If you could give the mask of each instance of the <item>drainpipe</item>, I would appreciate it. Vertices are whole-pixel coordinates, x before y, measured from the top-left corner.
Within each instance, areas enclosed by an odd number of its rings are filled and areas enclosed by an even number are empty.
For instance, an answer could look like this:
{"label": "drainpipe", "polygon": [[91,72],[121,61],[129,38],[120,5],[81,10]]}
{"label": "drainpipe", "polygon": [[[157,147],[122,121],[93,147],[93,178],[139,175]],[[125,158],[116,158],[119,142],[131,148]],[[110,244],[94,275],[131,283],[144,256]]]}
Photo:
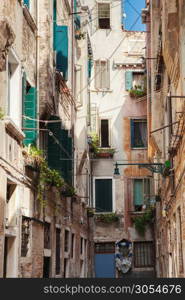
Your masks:
{"label": "drainpipe", "polygon": [[[39,98],[39,31],[39,1],[36,1],[36,23],[37,27],[36,38],[36,80],[37,96],[37,119],[39,120],[39,103],[40,105]],[[37,146],[39,149],[39,123],[37,120]]]}

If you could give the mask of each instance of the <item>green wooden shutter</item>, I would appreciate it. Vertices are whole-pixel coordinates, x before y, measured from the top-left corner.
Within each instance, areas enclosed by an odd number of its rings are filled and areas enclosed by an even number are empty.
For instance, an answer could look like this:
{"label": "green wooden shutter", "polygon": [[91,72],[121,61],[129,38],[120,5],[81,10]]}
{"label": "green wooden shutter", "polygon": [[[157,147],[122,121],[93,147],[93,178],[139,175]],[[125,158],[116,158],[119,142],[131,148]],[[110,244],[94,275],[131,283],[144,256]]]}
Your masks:
{"label": "green wooden shutter", "polygon": [[132,88],[133,80],[133,73],[130,71],[126,71],[125,74],[125,88],[126,90],[130,90]]}
{"label": "green wooden shutter", "polygon": [[[62,162],[60,160],[61,152],[60,148],[55,139],[55,138],[60,142],[61,123],[59,122],[55,122],[57,123],[48,123],[48,129],[53,133],[54,137],[53,137],[50,135],[48,135],[48,165],[51,169],[55,169],[59,171],[61,175]],[[59,120],[59,118],[55,116],[53,116],[49,119],[52,120]]]}
{"label": "green wooden shutter", "polygon": [[[23,83],[23,115],[31,118],[32,119],[36,119],[37,117],[37,91],[35,87],[30,87],[28,91],[26,91],[26,75],[24,72],[22,81]],[[37,122],[36,120],[32,120],[26,119],[23,118],[23,128],[28,128],[28,130],[24,130],[25,136],[26,136],[23,142],[26,145],[32,144],[34,145],[36,144],[37,134],[37,126]],[[33,129],[33,130],[30,129],[34,128]]]}
{"label": "green wooden shutter", "polygon": [[55,28],[54,35],[55,33],[54,40],[54,49],[57,53],[56,62],[56,67],[58,71],[63,72],[64,79],[67,80],[68,76],[68,26],[60,26],[56,25]]}
{"label": "green wooden shutter", "polygon": [[93,62],[92,59],[89,58],[88,61],[88,78],[91,78],[91,74]]}
{"label": "green wooden shutter", "polygon": [[30,0],[24,0],[24,4],[28,7],[29,10],[30,7]]}
{"label": "green wooden shutter", "polygon": [[111,212],[112,210],[112,179],[95,179],[95,201],[96,211],[99,212]]}
{"label": "green wooden shutter", "polygon": [[70,159],[70,158],[68,154],[67,148],[68,138],[68,131],[64,129],[62,129],[61,132],[61,142],[62,148],[61,153],[62,169],[61,168],[62,172],[62,175],[66,182],[68,182],[68,159]]}
{"label": "green wooden shutter", "polygon": [[134,204],[135,206],[139,206],[143,205],[143,179],[134,179]]}
{"label": "green wooden shutter", "polygon": [[[67,183],[72,184],[72,158],[73,160],[72,146],[73,142],[71,137],[68,137],[68,130],[62,129],[61,128],[61,124],[62,123],[59,122],[55,123],[49,123],[48,125],[48,129],[53,133],[54,137],[53,137],[49,135],[48,140],[48,164],[51,169],[53,169],[58,170],[61,175]],[[59,120],[59,118],[55,116],[52,116],[51,120]],[[57,142],[58,139],[59,145]]]}

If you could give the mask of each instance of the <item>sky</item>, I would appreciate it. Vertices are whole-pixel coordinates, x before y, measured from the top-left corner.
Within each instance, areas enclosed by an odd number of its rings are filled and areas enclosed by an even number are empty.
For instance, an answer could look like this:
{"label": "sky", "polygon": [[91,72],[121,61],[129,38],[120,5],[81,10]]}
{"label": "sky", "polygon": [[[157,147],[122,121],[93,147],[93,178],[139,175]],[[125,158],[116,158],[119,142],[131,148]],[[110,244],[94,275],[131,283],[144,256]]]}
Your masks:
{"label": "sky", "polygon": [[[125,24],[125,29],[128,30],[145,31],[145,26],[146,25],[142,24],[141,16],[139,17],[139,14],[141,14],[141,9],[145,8],[145,0],[121,0],[124,2],[124,6],[126,15]],[[135,22],[138,17],[140,18],[139,19],[137,23],[133,26],[132,26]]]}

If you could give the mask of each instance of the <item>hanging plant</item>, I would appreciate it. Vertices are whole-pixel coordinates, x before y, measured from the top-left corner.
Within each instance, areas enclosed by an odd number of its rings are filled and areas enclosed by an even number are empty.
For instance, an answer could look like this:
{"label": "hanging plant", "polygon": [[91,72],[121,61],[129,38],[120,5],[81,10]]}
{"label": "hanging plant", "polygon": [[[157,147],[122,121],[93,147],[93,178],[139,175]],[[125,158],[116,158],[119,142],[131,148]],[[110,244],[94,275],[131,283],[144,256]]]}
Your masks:
{"label": "hanging plant", "polygon": [[40,171],[39,181],[38,188],[38,198],[42,206],[44,206],[46,205],[46,201],[44,201],[44,196],[46,191],[50,189],[52,186],[57,188],[57,189],[60,194],[60,190],[65,184],[65,182],[58,171],[54,169],[50,169],[48,166],[46,161],[45,161],[41,164]]}
{"label": "hanging plant", "polygon": [[135,217],[133,218],[133,222],[135,226],[135,227],[139,234],[144,235],[146,230],[147,226],[152,224],[154,220],[154,211],[153,209],[149,209],[149,210],[145,212],[145,213],[140,216]]}

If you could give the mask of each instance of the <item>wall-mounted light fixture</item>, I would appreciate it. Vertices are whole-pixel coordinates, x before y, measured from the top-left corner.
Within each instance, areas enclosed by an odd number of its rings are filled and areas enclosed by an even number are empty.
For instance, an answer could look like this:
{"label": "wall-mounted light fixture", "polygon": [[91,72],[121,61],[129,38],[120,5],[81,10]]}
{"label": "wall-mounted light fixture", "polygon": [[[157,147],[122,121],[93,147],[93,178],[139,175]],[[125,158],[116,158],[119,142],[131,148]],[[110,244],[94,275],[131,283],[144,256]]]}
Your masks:
{"label": "wall-mounted light fixture", "polygon": [[130,165],[133,166],[138,166],[140,168],[145,168],[149,170],[154,173],[159,173],[163,175],[164,167],[165,169],[166,165],[162,163],[118,163],[116,162],[114,170],[114,175],[120,176],[119,167],[117,167],[121,165],[126,166]]}

